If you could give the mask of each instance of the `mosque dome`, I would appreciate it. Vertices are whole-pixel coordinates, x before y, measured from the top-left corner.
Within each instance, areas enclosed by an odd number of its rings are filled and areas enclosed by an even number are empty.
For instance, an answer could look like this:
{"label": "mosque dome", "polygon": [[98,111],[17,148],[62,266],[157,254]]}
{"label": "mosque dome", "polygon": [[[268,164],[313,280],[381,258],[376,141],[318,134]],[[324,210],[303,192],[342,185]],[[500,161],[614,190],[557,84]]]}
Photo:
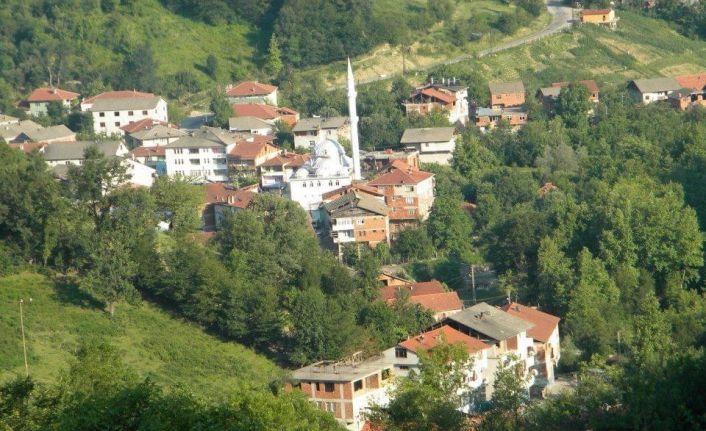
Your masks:
{"label": "mosque dome", "polygon": [[295,175],[298,178],[305,178],[299,174],[302,170],[306,170],[307,174],[311,172],[317,177],[322,177],[348,175],[352,172],[352,159],[345,154],[345,150],[340,143],[332,139],[325,139],[315,144],[311,151],[311,157],[304,167],[299,169]]}

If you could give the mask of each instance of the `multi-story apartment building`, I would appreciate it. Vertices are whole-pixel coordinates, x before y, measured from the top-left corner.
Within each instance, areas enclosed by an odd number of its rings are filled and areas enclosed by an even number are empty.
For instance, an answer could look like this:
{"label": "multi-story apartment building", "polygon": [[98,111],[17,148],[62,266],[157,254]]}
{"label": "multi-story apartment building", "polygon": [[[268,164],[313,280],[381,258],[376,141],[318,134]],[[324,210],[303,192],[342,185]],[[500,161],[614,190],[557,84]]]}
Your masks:
{"label": "multi-story apartment building", "polygon": [[383,199],[379,199],[363,193],[359,193],[351,188],[348,192],[333,200],[323,204],[322,225],[326,229],[340,256],[342,255],[343,247],[348,244],[364,245],[372,249],[382,242],[389,243],[389,226],[388,209]]}
{"label": "multi-story apartment building", "polygon": [[110,91],[86,99],[81,102],[81,110],[85,112],[91,112],[93,117],[94,132],[98,134],[111,135],[124,135],[123,126],[146,119],[168,122],[167,104],[164,99],[151,93],[146,93],[134,91]]}
{"label": "multi-story apartment building", "polygon": [[167,174],[171,176],[180,176],[188,178],[195,182],[223,182],[228,180],[228,166],[226,154],[226,145],[220,142],[195,136],[185,136],[165,146],[165,161]]}
{"label": "multi-story apartment building", "polygon": [[434,174],[422,171],[400,162],[394,162],[389,171],[368,182],[368,186],[372,186],[385,196],[385,201],[390,210],[389,214],[391,235],[394,239],[396,233],[409,226],[414,226],[427,219],[434,201]]}
{"label": "multi-story apartment building", "polygon": [[325,139],[334,139],[338,141],[350,138],[350,123],[348,117],[314,117],[312,118],[300,119],[295,125],[292,130],[294,137],[294,144],[295,148],[308,149],[317,143]]}
{"label": "multi-story apartment building", "polygon": [[419,161],[422,163],[435,163],[444,165],[448,165],[452,159],[456,144],[456,136],[454,127],[434,127],[430,128],[420,128],[406,129],[403,134],[400,142],[402,146],[410,152],[415,151],[419,153]]}

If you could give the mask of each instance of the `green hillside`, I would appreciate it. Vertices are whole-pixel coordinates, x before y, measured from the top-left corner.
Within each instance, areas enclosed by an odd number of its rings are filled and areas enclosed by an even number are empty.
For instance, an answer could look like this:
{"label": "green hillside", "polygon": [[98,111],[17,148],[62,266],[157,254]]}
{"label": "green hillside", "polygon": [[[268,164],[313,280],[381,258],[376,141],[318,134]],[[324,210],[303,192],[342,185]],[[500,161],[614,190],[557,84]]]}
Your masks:
{"label": "green hillside", "polygon": [[281,375],[282,371],[272,363],[241,345],[223,342],[202,332],[199,328],[175,319],[147,303],[137,306],[121,305],[112,320],[91,298],[69,285],[55,285],[45,276],[25,273],[0,279],[0,381],[4,381],[16,374],[24,371],[19,323],[19,298],[34,300],[25,306],[25,328],[28,340],[30,372],[37,381],[53,382],[66,367],[80,340],[106,341],[121,352],[125,363],[144,377],[149,377],[159,383],[170,385],[184,384],[196,393],[212,397],[226,395],[238,385],[264,386]]}

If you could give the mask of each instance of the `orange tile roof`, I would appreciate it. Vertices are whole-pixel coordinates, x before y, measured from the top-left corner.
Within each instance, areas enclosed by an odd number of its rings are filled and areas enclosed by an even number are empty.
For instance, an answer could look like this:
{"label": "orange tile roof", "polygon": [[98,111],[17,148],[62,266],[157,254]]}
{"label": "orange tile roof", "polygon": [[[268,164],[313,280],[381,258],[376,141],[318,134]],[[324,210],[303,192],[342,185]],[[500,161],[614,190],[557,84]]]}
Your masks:
{"label": "orange tile roof", "polygon": [[232,189],[221,183],[206,183],[204,187],[206,195],[206,204],[221,203],[225,203],[231,206],[242,208],[246,208],[251,202],[254,197],[254,192],[246,189]]}
{"label": "orange tile roof", "polygon": [[235,116],[251,116],[266,120],[270,120],[278,118],[280,116],[276,108],[272,106],[263,104],[234,104],[233,107],[233,111]]}
{"label": "orange tile roof", "polygon": [[145,157],[158,156],[165,157],[165,146],[159,146],[149,147],[141,146],[135,148],[128,153],[135,157]]}
{"label": "orange tile roof", "polygon": [[431,173],[411,168],[406,170],[398,169],[394,168],[390,172],[383,174],[369,182],[368,185],[375,186],[380,186],[404,184],[417,184],[434,176]]}
{"label": "orange tile roof", "polygon": [[253,142],[240,142],[230,151],[229,155],[244,160],[253,160],[263,153],[263,152],[268,153],[279,151],[278,148],[268,142],[258,141]]}
{"label": "orange tile roof", "polygon": [[706,87],[706,73],[700,73],[702,74],[689,75],[685,75],[674,77],[677,81],[682,87],[696,91],[703,91]]}
{"label": "orange tile roof", "polygon": [[436,329],[423,333],[399,343],[399,345],[411,351],[416,353],[421,350],[427,350],[432,349],[440,344],[444,340],[450,344],[456,344],[460,343],[464,345],[468,353],[475,353],[491,347],[492,346],[485,343],[480,340],[462,333],[446,325],[444,325]]}
{"label": "orange tile roof", "polygon": [[[582,81],[578,81],[585,86],[591,93],[598,92],[599,92],[599,89],[596,82],[593,80],[580,80]],[[562,81],[558,82],[555,82],[550,85],[553,87],[557,87],[562,88],[566,86],[568,86],[569,82],[567,81]]]}
{"label": "orange tile roof", "polygon": [[463,309],[463,304],[456,291],[447,292],[415,296],[410,297],[409,302],[417,304],[435,313],[438,313],[455,310],[459,310]]}
{"label": "orange tile roof", "polygon": [[63,101],[68,101],[73,100],[80,96],[80,94],[56,88],[51,88],[44,87],[36,89],[31,93],[27,99],[28,102],[40,102]]}
{"label": "orange tile roof", "polygon": [[29,143],[7,144],[12,148],[18,149],[22,151],[26,154],[28,154],[32,153],[35,149],[40,150],[46,146],[48,144],[44,143],[31,143],[27,142]]}
{"label": "orange tile roof", "polygon": [[388,286],[381,288],[381,295],[382,299],[388,302],[395,300],[398,291],[403,289],[410,292],[410,297],[442,293],[446,293],[446,289],[438,280],[433,280],[428,282],[421,282],[404,285]]}
{"label": "orange tile roof", "polygon": [[261,96],[265,96],[270,94],[277,90],[277,86],[251,81],[246,81],[230,87],[226,90],[226,95],[232,97]]}
{"label": "orange tile roof", "polygon": [[174,127],[166,122],[147,118],[129,123],[126,125],[119,128],[124,131],[128,134],[131,134],[141,130],[149,129],[159,124],[165,126]]}
{"label": "orange tile roof", "polygon": [[421,89],[420,93],[426,96],[435,98],[440,100],[448,104],[456,101],[456,97],[445,93],[440,91],[433,88],[426,88],[422,90]]}
{"label": "orange tile roof", "polygon": [[261,166],[274,166],[301,167],[309,159],[309,155],[305,155],[294,153],[289,152],[284,154],[279,155],[263,163]]}
{"label": "orange tile roof", "polygon": [[110,99],[137,98],[141,98],[154,97],[153,93],[140,92],[135,90],[123,90],[121,91],[110,91],[101,93],[83,100],[83,104],[88,104],[93,103],[99,100]]}
{"label": "orange tile roof", "polygon": [[559,324],[560,318],[528,306],[516,303],[510,303],[501,308],[508,313],[529,322],[534,323],[534,327],[530,328],[527,332],[528,336],[539,341],[546,343],[554,330]]}
{"label": "orange tile roof", "polygon": [[582,15],[604,15],[610,13],[611,9],[586,9],[582,11]]}
{"label": "orange tile roof", "polygon": [[375,187],[371,187],[364,183],[353,183],[325,193],[322,196],[323,199],[327,199],[338,195],[342,195],[351,190],[357,190],[367,194],[375,196],[384,197],[384,194],[379,192]]}

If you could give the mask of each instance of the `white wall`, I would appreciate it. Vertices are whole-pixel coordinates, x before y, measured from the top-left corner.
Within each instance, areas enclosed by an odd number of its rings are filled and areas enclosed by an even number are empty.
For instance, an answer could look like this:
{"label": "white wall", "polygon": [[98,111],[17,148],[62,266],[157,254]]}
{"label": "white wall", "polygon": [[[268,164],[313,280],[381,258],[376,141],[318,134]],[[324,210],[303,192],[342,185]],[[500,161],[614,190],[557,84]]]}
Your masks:
{"label": "white wall", "polygon": [[339,177],[315,178],[290,178],[287,191],[287,196],[290,200],[298,202],[305,210],[310,211],[316,210],[321,203],[323,194],[351,184],[352,181],[350,176],[341,176]]}
{"label": "white wall", "polygon": [[192,178],[196,182],[210,181],[219,182],[223,182],[228,181],[228,168],[225,147],[219,146],[207,148],[165,148],[165,158],[167,173],[170,176],[181,176]]}
{"label": "white wall", "polygon": [[160,121],[168,122],[168,113],[166,100],[160,99],[155,109],[141,110],[105,111],[92,111],[94,126],[94,130],[96,134],[115,135],[122,135],[125,133],[120,128],[132,122],[136,122],[147,118]]}
{"label": "white wall", "polygon": [[[43,115],[47,115],[47,108],[50,102],[29,102],[29,112],[31,116],[39,117]],[[70,101],[61,101],[65,108],[70,108]]]}

